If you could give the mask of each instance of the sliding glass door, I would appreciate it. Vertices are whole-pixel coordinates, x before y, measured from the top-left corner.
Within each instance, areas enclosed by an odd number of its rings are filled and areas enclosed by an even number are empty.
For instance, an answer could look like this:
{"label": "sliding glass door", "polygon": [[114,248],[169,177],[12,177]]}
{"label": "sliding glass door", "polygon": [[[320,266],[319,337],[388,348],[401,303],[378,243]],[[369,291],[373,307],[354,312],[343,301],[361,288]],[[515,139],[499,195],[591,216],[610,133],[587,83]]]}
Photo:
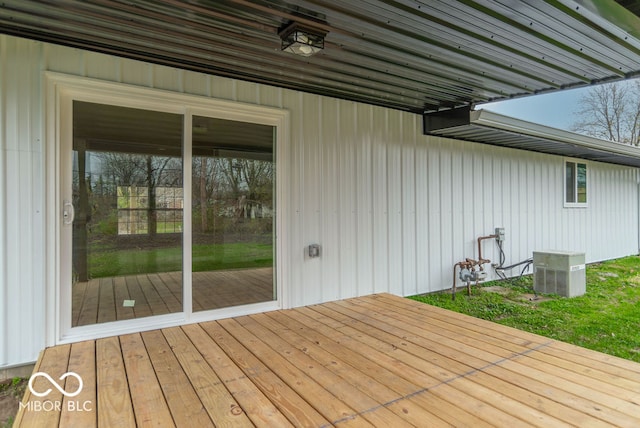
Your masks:
{"label": "sliding glass door", "polygon": [[275,176],[274,149],[275,127],[202,115],[181,114],[75,100],[72,107],[73,122],[72,142],[62,156],[69,156],[71,191],[61,192],[70,196],[63,203],[63,222],[70,230],[71,278],[71,326],[75,327],[183,312],[199,312],[276,300],[274,273]]}

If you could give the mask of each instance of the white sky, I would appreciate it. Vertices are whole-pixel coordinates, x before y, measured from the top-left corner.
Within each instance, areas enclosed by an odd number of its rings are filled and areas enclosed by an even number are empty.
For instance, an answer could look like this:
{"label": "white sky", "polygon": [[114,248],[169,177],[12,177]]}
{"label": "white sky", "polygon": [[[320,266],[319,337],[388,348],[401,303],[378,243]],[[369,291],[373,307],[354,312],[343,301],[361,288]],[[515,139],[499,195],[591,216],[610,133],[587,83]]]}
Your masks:
{"label": "white sky", "polygon": [[534,95],[516,99],[493,103],[481,104],[476,105],[475,110],[484,109],[508,116],[552,127],[566,130],[570,130],[571,126],[577,119],[575,113],[579,107],[581,97],[588,91],[590,87],[584,87],[577,89],[564,90],[547,94]]}

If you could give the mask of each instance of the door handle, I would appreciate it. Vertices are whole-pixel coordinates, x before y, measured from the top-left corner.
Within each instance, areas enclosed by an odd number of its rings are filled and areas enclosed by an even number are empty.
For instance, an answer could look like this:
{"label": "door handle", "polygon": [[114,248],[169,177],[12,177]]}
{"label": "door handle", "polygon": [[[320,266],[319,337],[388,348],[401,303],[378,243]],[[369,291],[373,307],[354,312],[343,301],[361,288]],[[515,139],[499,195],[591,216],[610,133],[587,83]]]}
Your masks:
{"label": "door handle", "polygon": [[63,206],[63,224],[68,225],[72,224],[74,220],[75,214],[74,206],[73,206],[72,202],[68,201],[64,201]]}

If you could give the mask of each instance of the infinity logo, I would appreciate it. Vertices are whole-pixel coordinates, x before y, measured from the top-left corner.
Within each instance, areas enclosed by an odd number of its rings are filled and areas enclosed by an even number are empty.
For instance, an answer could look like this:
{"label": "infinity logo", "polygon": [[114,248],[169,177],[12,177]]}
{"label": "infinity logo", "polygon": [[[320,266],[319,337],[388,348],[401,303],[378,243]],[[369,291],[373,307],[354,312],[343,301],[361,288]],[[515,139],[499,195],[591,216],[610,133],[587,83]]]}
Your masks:
{"label": "infinity logo", "polygon": [[73,372],[68,372],[62,375],[59,379],[61,381],[70,376],[76,378],[79,383],[78,389],[74,392],[68,392],[63,389],[49,374],[42,372],[35,372],[31,377],[28,384],[28,387],[32,394],[38,397],[43,397],[49,394],[53,390],[50,388],[43,392],[36,392],[33,388],[33,384],[35,379],[40,376],[45,378],[61,393],[65,396],[70,397],[74,397],[79,394],[82,390],[83,386],[83,381],[81,377],[77,374]]}

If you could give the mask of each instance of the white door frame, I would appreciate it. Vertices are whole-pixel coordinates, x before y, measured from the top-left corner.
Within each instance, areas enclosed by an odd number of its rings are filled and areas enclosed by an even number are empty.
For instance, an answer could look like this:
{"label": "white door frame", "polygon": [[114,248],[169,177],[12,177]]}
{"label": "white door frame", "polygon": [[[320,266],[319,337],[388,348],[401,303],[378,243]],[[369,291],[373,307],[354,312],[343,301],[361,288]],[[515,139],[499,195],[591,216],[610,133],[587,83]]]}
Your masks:
{"label": "white door frame", "polygon": [[[289,140],[289,112],[285,110],[142,87],[50,72],[44,72],[46,102],[45,106],[46,128],[45,160],[46,170],[46,270],[47,291],[46,338],[47,346],[103,337],[267,311],[288,307],[286,264],[286,252],[283,247],[284,239],[280,239],[286,220],[287,207],[284,186],[288,181],[286,163]],[[275,271],[277,299],[273,301],[193,313],[191,305],[191,276],[184,274],[183,312],[137,319],[96,324],[71,328],[71,226],[63,224],[64,200],[71,200],[71,176],[72,104],[74,100],[182,114],[185,118],[184,138],[184,187],[191,188],[191,117],[195,114],[211,117],[273,126],[276,130],[274,155],[276,160],[276,190],[275,203],[277,210],[275,225]],[[183,222],[184,248],[183,266],[191,266],[191,217],[185,214]],[[191,204],[185,199],[185,208]]]}

